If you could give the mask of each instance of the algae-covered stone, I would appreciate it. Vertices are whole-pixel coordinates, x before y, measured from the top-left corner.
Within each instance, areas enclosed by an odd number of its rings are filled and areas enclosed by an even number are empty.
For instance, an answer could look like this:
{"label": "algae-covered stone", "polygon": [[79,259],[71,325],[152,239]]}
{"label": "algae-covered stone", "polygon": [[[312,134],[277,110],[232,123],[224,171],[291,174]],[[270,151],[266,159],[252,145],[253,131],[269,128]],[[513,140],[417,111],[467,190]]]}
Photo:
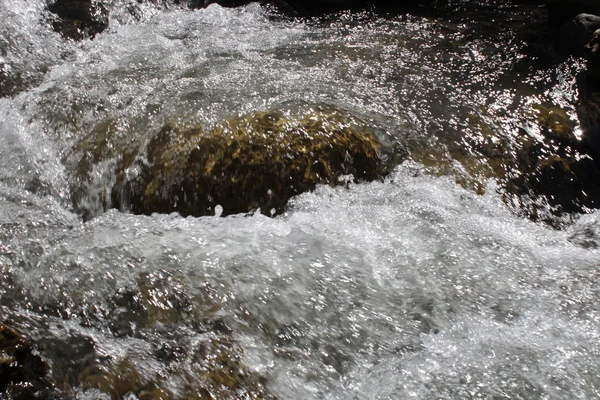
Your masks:
{"label": "algae-covered stone", "polygon": [[[577,107],[577,113],[581,124],[582,134],[582,142],[591,152],[595,154],[599,163],[600,163],[600,91],[581,98]],[[600,80],[600,48],[598,54],[599,58],[598,71],[598,77]],[[599,44],[600,47],[600,29],[598,34]]]}
{"label": "algae-covered stone", "polygon": [[140,274],[136,286],[120,288],[110,300],[109,309],[105,319],[109,321],[111,330],[115,336],[134,336],[140,331],[146,329],[157,329],[165,326],[185,324],[193,324],[196,330],[205,331],[215,329],[220,324],[213,322],[217,312],[220,308],[218,302],[214,300],[214,290],[209,284],[197,285],[192,289],[182,278],[163,270],[159,270]]}
{"label": "algae-covered stone", "polygon": [[217,205],[223,206],[223,215],[248,212],[260,208],[264,214],[281,213],[290,197],[314,189],[317,184],[338,185],[345,175],[352,174],[356,180],[374,180],[382,174],[382,164],[378,152],[379,144],[362,122],[336,110],[313,110],[293,116],[282,112],[262,112],[228,120],[206,132],[202,127],[182,128],[170,122],[148,141],[134,163],[123,167],[113,194],[113,203],[123,209],[129,209],[135,213],[168,213],[176,211],[184,215],[212,215]]}
{"label": "algae-covered stone", "polygon": [[537,109],[538,113],[537,123],[543,140],[535,140],[530,136],[525,137],[519,148],[517,161],[504,184],[504,188],[508,198],[518,199],[520,209],[533,219],[545,221],[559,227],[561,222],[554,217],[567,217],[573,213],[585,212],[600,207],[600,169],[594,153],[586,141],[576,135],[577,124],[559,107],[544,105],[539,105]]}
{"label": "algae-covered stone", "polygon": [[560,30],[557,37],[557,47],[568,54],[583,55],[586,45],[590,40],[595,31],[600,28],[600,17],[592,14],[580,14],[567,22]]}
{"label": "algae-covered stone", "polygon": [[[238,340],[236,320],[230,316],[222,297],[230,294],[217,291],[209,282],[191,282],[191,275],[159,268],[142,271],[105,298],[92,297],[86,300],[80,297],[87,295],[76,290],[67,293],[71,298],[68,314],[54,319],[49,309],[43,313],[51,318],[49,323],[36,326],[36,343],[52,367],[50,371],[37,353],[34,344],[15,331],[0,324],[0,399],[37,400],[64,399],[68,396],[93,399],[185,400],[192,399],[274,399],[266,387],[267,379],[264,373],[256,371],[246,364],[243,349]],[[92,299],[96,300],[93,311],[89,309]]]}
{"label": "algae-covered stone", "polygon": [[549,15],[550,23],[557,28],[561,26],[570,19],[582,13],[586,13],[600,15],[600,3],[596,0],[545,0]]}

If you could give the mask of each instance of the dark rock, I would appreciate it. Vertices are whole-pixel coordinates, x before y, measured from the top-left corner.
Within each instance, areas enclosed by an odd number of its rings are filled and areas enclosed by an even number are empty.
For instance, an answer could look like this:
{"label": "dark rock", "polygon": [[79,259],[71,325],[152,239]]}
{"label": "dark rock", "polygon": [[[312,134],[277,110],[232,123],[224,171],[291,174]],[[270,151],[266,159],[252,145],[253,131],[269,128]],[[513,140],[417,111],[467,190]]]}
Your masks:
{"label": "dark rock", "polygon": [[600,2],[597,0],[546,0],[546,3],[549,15],[550,23],[555,29],[559,29],[563,25],[571,19],[580,14],[585,13],[589,14],[600,15]]}
{"label": "dark rock", "polygon": [[13,329],[1,323],[0,324],[0,389],[5,390],[8,385],[16,383],[20,383],[34,380],[38,380],[47,373],[47,367],[40,357],[33,354],[34,350],[33,344],[26,339],[19,333]]}
{"label": "dark rock", "polygon": [[577,123],[571,119],[564,109],[547,103],[536,105],[530,121],[532,131],[522,129],[518,135],[507,137],[493,125],[489,126],[485,120],[475,117],[470,121],[468,129],[479,133],[473,141],[468,136],[456,147],[448,146],[413,148],[409,156],[424,165],[426,173],[454,176],[457,183],[470,190],[480,193],[485,192],[487,180],[493,179],[498,182],[498,189],[504,200],[517,213],[536,221],[542,221],[556,227],[560,227],[571,219],[571,213],[585,213],[600,206],[600,136],[591,132],[600,127],[600,92],[597,104],[589,99],[577,107],[583,135],[579,135]]}
{"label": "dark rock", "polygon": [[582,135],[582,143],[594,156],[596,160],[600,160],[600,93],[597,92],[581,98],[577,107],[578,117],[581,123]]}
{"label": "dark rock", "polygon": [[595,220],[582,222],[581,221],[574,228],[571,234],[567,240],[572,243],[587,249],[596,249],[600,248],[600,221]]}
{"label": "dark rock", "polygon": [[34,344],[20,333],[0,322],[0,398],[16,400],[37,400],[66,399],[58,391],[54,389],[48,378],[48,367],[38,354]]}
{"label": "dark rock", "polygon": [[534,220],[541,220],[558,227],[562,223],[555,217],[567,217],[571,214],[586,212],[590,210],[600,208],[600,166],[597,155],[585,140],[586,131],[581,139],[574,134],[575,126],[561,109],[541,107],[538,121],[544,141],[524,140],[519,149],[518,160],[504,185],[506,192],[519,198],[519,205],[522,211]]}
{"label": "dark rock", "polygon": [[102,3],[96,0],[56,0],[48,5],[49,11],[55,14],[57,18],[53,23],[53,27],[55,31],[61,33],[63,37],[75,40],[81,40],[87,38],[94,38],[96,34],[100,33],[108,27],[108,11]]}
{"label": "dark rock", "polygon": [[586,44],[585,49],[586,58],[587,62],[587,68],[589,77],[593,80],[596,85],[595,86],[600,86],[600,29],[597,29],[593,34],[590,41]]}
{"label": "dark rock", "polygon": [[580,14],[567,22],[558,32],[557,41],[558,48],[563,52],[576,55],[583,55],[585,48],[597,29],[600,29],[600,17],[592,14]]}
{"label": "dark rock", "polygon": [[80,334],[74,331],[58,336],[49,335],[38,342],[44,347],[44,354],[47,358],[52,360],[52,374],[60,389],[65,392],[70,393],[80,384],[78,376],[82,369],[94,364],[97,360],[103,357],[96,353],[95,343],[91,338]]}
{"label": "dark rock", "polygon": [[319,16],[346,10],[356,11],[374,9],[378,11],[396,13],[413,12],[419,10],[433,10],[433,8],[439,6],[444,7],[446,2],[440,2],[433,0],[407,0],[399,2],[392,2],[388,0],[266,0],[265,3],[274,4],[278,9],[287,14],[302,16]]}
{"label": "dark rock", "polygon": [[250,3],[253,1],[245,0],[190,0],[189,5],[190,8],[202,8],[214,3],[216,3],[224,7],[237,7],[245,5]]}
{"label": "dark rock", "polygon": [[[309,111],[294,117],[280,112],[257,113],[227,121],[206,132],[200,127],[180,128],[170,122],[150,140],[132,165],[123,165],[119,173],[117,186],[113,192],[113,203],[119,207],[143,214],[179,212],[183,215],[212,215],[217,205],[223,206],[223,215],[248,212],[260,208],[264,214],[281,213],[290,197],[314,189],[317,184],[339,185],[344,175],[352,174],[356,180],[374,180],[382,175],[383,169],[378,152],[379,144],[359,120],[347,116],[336,110]],[[139,170],[140,174],[130,179],[126,178],[126,170]]]}
{"label": "dark rock", "polygon": [[[600,169],[594,160],[587,158],[582,159],[570,158],[563,158],[555,156],[543,159],[537,164],[534,170],[523,175],[521,180],[517,180],[522,191],[526,187],[530,192],[518,192],[523,195],[543,196],[545,200],[551,207],[552,214],[557,215],[579,213],[587,209],[595,209],[600,208]],[[536,210],[536,204],[531,203],[527,204],[530,216],[536,219],[552,222],[549,215],[545,215]]]}
{"label": "dark rock", "polygon": [[346,9],[354,9],[367,7],[371,5],[372,1],[348,0],[310,0],[306,1],[292,0],[276,0],[272,2],[281,10],[283,10],[289,14],[304,15],[318,15],[320,14],[334,12]]}
{"label": "dark rock", "polygon": [[[111,321],[111,331],[118,336],[137,337],[152,344],[152,352],[147,354],[147,358],[164,366],[160,373],[149,371],[139,364],[137,356],[126,355],[122,358],[102,357],[97,352],[93,358],[86,355],[89,346],[84,346],[81,355],[93,361],[76,369],[77,386],[83,391],[96,390],[118,399],[133,397],[147,400],[212,398],[223,399],[275,399],[265,388],[265,377],[247,367],[243,361],[243,350],[236,340],[234,332],[222,318],[212,319],[220,314],[222,304],[218,301],[215,290],[209,285],[200,288],[187,285],[188,278],[161,269],[140,274],[134,286],[119,289],[110,302],[107,312],[98,322]],[[72,354],[77,359],[79,354]]]}
{"label": "dark rock", "polygon": [[9,65],[0,62],[0,97],[11,96],[21,91],[23,88],[27,86],[23,78],[22,74],[18,71],[12,71],[12,69]]}

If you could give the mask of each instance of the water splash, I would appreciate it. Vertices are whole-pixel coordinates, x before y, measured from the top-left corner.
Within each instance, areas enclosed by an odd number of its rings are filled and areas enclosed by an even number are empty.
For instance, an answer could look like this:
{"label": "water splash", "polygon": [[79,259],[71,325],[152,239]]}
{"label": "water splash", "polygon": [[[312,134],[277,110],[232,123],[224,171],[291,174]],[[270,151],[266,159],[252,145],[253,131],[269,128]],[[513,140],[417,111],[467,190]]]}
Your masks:
{"label": "water splash", "polygon": [[[483,182],[482,196],[459,186],[452,177],[426,175],[428,163],[403,163],[387,181],[335,188],[323,187],[295,198],[285,214],[274,219],[259,214],[189,218],[172,215],[137,216],[110,211],[86,223],[70,211],[71,161],[80,157],[74,145],[83,139],[102,146],[140,140],[170,119],[211,126],[224,118],[256,111],[329,104],[357,115],[372,125],[380,140],[403,156],[439,151],[450,167],[469,175],[476,171],[467,162],[490,143],[509,143],[535,122],[536,107],[547,102],[570,110],[571,101],[558,101],[555,93],[545,93],[546,74],[529,76],[520,69],[525,45],[510,28],[499,37],[474,38],[469,25],[412,16],[384,18],[343,13],[335,22],[271,20],[258,5],[232,10],[214,6],[198,11],[149,9],[143,18],[128,21],[126,14],[92,42],[68,43],[39,25],[39,19],[6,14],[14,31],[2,30],[3,39],[19,32],[36,48],[44,47],[50,55],[31,64],[54,66],[38,76],[30,89],[13,98],[1,99],[0,156],[0,305],[2,316],[40,343],[60,386],[80,399],[101,397],[101,378],[119,390],[183,393],[197,371],[211,367],[210,347],[235,356],[225,361],[248,374],[242,385],[249,390],[266,390],[281,398],[598,398],[600,316],[598,307],[599,213],[576,218],[572,226],[560,232],[514,215],[503,203],[496,184]],[[572,73],[558,68],[564,99],[572,95]],[[95,164],[98,187],[110,186],[107,162]],[[17,69],[28,56],[21,46],[10,55]],[[26,15],[44,15],[41,1],[24,8]],[[494,40],[509,40],[510,51],[500,52]],[[98,134],[108,125],[115,140]],[[204,383],[216,378],[201,374]],[[542,132],[531,128],[532,138]]]}

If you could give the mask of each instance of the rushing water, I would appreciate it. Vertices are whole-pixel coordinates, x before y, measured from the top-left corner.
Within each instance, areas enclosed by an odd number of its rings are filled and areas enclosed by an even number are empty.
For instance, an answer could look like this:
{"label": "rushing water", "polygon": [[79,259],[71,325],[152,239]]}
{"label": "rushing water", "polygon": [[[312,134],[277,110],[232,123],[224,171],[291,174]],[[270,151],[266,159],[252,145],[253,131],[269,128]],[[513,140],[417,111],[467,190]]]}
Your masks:
{"label": "rushing water", "polygon": [[[541,133],[534,116],[541,105],[560,107],[576,127],[574,69],[562,64],[537,70],[528,63],[532,46],[522,40],[526,20],[541,18],[536,8],[516,15],[511,7],[499,13],[489,25],[469,19],[432,19],[408,15],[385,18],[368,14],[342,14],[330,21],[297,21],[278,18],[256,5],[231,10],[214,5],[198,11],[160,9],[136,4],[135,19],[128,8],[112,7],[110,28],[92,41],[68,42],[50,30],[42,2],[2,1],[2,68],[20,71],[31,87],[12,98],[0,98],[0,320],[8,321],[37,342],[59,387],[82,399],[110,398],[94,380],[99,371],[126,369],[111,385],[113,398],[142,398],[139,387],[155,385],[172,397],[193,398],[194,376],[207,369],[206,343],[216,343],[237,356],[234,373],[281,399],[440,399],[588,399],[600,397],[600,215],[596,212],[575,218],[575,223],[560,231],[522,217],[505,205],[473,144],[512,139],[525,131],[534,138]],[[404,160],[385,181],[319,189],[293,198],[287,212],[273,219],[262,215],[191,218],[168,215],[138,216],[104,208],[103,194],[114,182],[110,155],[95,165],[85,206],[94,218],[84,223],[72,206],[73,162],[82,156],[77,142],[95,139],[107,121],[115,127],[119,146],[139,139],[173,119],[210,126],[226,118],[255,111],[303,109],[324,104],[340,108],[368,122],[387,150],[389,164]],[[243,389],[222,392],[209,388],[217,398],[244,397]],[[128,393],[128,379],[139,385]]]}

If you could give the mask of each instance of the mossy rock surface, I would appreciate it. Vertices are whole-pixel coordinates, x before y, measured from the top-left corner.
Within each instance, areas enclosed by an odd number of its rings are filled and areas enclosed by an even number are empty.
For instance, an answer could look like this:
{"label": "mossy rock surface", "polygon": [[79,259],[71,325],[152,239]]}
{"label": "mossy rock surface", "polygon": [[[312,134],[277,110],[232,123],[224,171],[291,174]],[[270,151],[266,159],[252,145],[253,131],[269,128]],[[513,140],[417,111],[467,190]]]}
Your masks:
{"label": "mossy rock surface", "polygon": [[[174,123],[168,123],[144,145],[132,164],[121,166],[112,198],[114,206],[141,214],[178,212],[184,215],[212,215],[217,205],[223,206],[223,215],[248,212],[259,209],[267,215],[282,213],[290,197],[314,189],[317,184],[335,185],[343,182],[344,177],[351,174],[355,180],[370,181],[383,175],[382,163],[378,153],[379,144],[360,121],[336,110],[313,110],[293,116],[282,112],[262,112],[228,120],[206,131],[201,127],[181,128]],[[129,178],[131,171],[136,171],[136,176]]]}
{"label": "mossy rock surface", "polygon": [[[582,141],[585,146],[589,148],[590,152],[594,153],[597,160],[600,160],[600,92],[596,92],[580,99],[577,107],[577,111],[583,133]],[[600,78],[600,64],[599,67],[599,73],[598,77]],[[599,36],[599,46],[600,44],[600,34]],[[600,50],[599,52],[599,59],[600,57]]]}
{"label": "mossy rock surface", "polygon": [[4,391],[12,385],[25,384],[42,379],[47,372],[47,367],[40,357],[33,354],[33,344],[15,330],[1,323],[0,324],[0,393]]}
{"label": "mossy rock surface", "polygon": [[561,108],[544,104],[536,106],[537,116],[536,124],[539,129],[540,139],[523,132],[512,144],[515,151],[513,159],[506,163],[505,177],[500,180],[503,190],[503,197],[507,203],[517,206],[520,212],[535,220],[543,221],[557,227],[562,226],[564,218],[568,221],[573,213],[589,212],[591,209],[600,208],[600,169],[594,153],[586,141],[576,135],[577,124]]}

